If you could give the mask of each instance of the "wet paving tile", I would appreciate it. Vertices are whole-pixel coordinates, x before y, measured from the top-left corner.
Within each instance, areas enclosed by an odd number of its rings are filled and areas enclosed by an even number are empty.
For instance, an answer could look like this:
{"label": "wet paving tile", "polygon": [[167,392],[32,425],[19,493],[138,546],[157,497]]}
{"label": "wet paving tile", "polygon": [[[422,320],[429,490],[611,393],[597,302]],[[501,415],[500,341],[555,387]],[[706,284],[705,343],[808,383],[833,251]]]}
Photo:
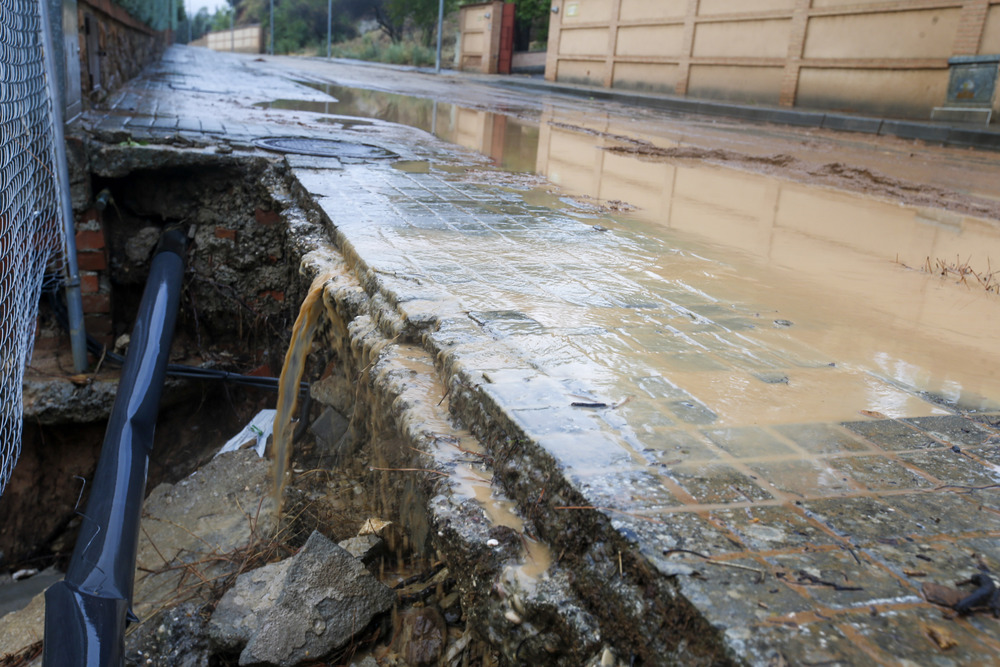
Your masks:
{"label": "wet paving tile", "polygon": [[942,485],[976,487],[1000,483],[1000,471],[983,465],[977,461],[968,458],[959,452],[955,452],[950,449],[903,454],[899,458],[903,461],[939,480]]}
{"label": "wet paving tile", "polygon": [[762,479],[782,492],[800,498],[827,496],[838,496],[854,492],[861,488],[848,474],[831,466],[826,460],[798,460],[763,462],[750,462],[746,465],[760,475]]}
{"label": "wet paving tile", "polygon": [[796,450],[761,428],[752,426],[748,427],[708,430],[703,430],[704,435],[721,448],[737,458],[756,458],[764,456],[795,454]]}
{"label": "wet paving tile", "polygon": [[794,442],[805,451],[817,454],[835,454],[869,450],[869,447],[836,425],[815,423],[813,424],[790,424],[773,426],[774,430]]}
{"label": "wet paving tile", "polygon": [[634,382],[638,390],[655,399],[666,399],[681,400],[689,398],[689,394],[672,383],[660,376],[637,377]]}
{"label": "wet paving tile", "polygon": [[780,617],[771,619],[765,627],[753,629],[746,641],[765,660],[759,664],[776,665],[807,665],[827,667],[860,667],[873,664],[874,658],[872,653],[859,646],[855,640],[847,638],[838,628],[835,620],[818,622],[802,623]]}
{"label": "wet paving tile", "polygon": [[758,485],[743,473],[728,465],[720,463],[708,463],[691,466],[672,466],[663,473],[692,495],[699,504],[745,502],[772,499],[772,495]]}
{"label": "wet paving tile", "polygon": [[593,430],[567,434],[557,434],[546,436],[541,444],[564,466],[571,467],[579,471],[614,469],[635,464],[632,453],[624,440],[617,436],[605,432]]}
{"label": "wet paving tile", "polygon": [[908,514],[891,507],[880,500],[869,497],[852,497],[803,501],[799,504],[812,516],[830,528],[837,534],[849,538],[853,543],[861,545],[878,541],[903,539],[909,535],[932,535]]}
{"label": "wet paving tile", "polygon": [[662,360],[665,368],[669,371],[682,372],[699,372],[720,371],[729,370],[730,367],[706,354],[701,353],[683,352],[679,352],[664,356]]}
{"label": "wet paving tile", "polygon": [[755,623],[762,623],[774,618],[807,611],[813,608],[814,602],[791,588],[773,575],[765,565],[752,558],[711,561],[690,561],[691,566],[697,568],[698,577],[685,577],[680,584],[682,594],[703,610],[713,624],[721,624],[725,627],[740,627]]}
{"label": "wet paving tile", "polygon": [[994,414],[972,414],[968,415],[968,418],[973,421],[986,427],[993,429],[1000,429],[1000,414]]}
{"label": "wet paving tile", "polygon": [[819,546],[830,546],[840,544],[839,540],[815,525],[787,506],[758,506],[736,509],[716,510],[711,513],[712,518],[740,537],[742,541],[755,551],[774,551]]}
{"label": "wet paving tile", "polygon": [[909,426],[901,421],[889,420],[878,420],[876,421],[866,421],[846,422],[841,425],[859,435],[883,449],[893,451],[942,447],[944,445],[925,434]]}
{"label": "wet paving tile", "polygon": [[993,554],[985,554],[982,549],[989,540],[962,539],[941,541],[917,541],[897,540],[890,543],[873,543],[862,549],[871,557],[917,588],[927,583],[956,587],[958,583],[967,580],[985,565],[992,571],[1000,571],[1000,563]]}
{"label": "wet paving tile", "polygon": [[915,589],[906,585],[887,570],[857,551],[852,554],[843,549],[805,554],[790,554],[769,556],[765,559],[774,565],[776,576],[787,584],[795,586],[820,604],[833,609],[842,609],[862,607],[874,604],[922,602],[921,598]]}
{"label": "wet paving tile", "polygon": [[968,501],[965,495],[945,491],[941,492],[907,494],[888,496],[880,499],[888,506],[904,512],[921,527],[923,534],[935,534],[956,535],[964,533],[1000,532],[1000,514]]}
{"label": "wet paving tile", "polygon": [[678,429],[659,429],[650,433],[639,433],[635,435],[640,453],[654,466],[671,467],[692,461],[710,461],[719,458],[719,454],[697,435],[687,431]]}
{"label": "wet paving tile", "polygon": [[894,664],[929,665],[944,667],[953,667],[983,664],[983,656],[991,654],[993,648],[980,642],[982,634],[965,621],[943,618],[940,611],[929,607],[882,613],[876,617],[864,616],[845,618],[844,623],[866,642],[881,651],[883,656]]}
{"label": "wet paving tile", "polygon": [[682,504],[677,498],[665,488],[657,476],[643,470],[618,470],[611,472],[602,472],[598,469],[583,471],[572,471],[566,476],[593,506],[608,510],[613,514],[619,512],[630,513],[649,512]]}
{"label": "wet paving tile", "polygon": [[954,416],[934,416],[903,419],[902,421],[912,424],[941,440],[950,444],[962,446],[972,446],[981,444],[995,434],[991,429],[985,428],[965,418]]}
{"label": "wet paving tile", "polygon": [[593,415],[570,407],[565,408],[533,409],[517,409],[509,411],[517,424],[531,437],[542,437],[551,435],[588,433],[599,429],[599,424]]}
{"label": "wet paving tile", "polygon": [[565,408],[570,406],[573,400],[562,383],[553,379],[540,376],[537,372],[525,371],[523,375],[511,370],[488,371],[489,382],[482,387],[483,391],[495,397],[501,404],[513,409]]}
{"label": "wet paving tile", "polygon": [[933,482],[919,475],[897,462],[882,456],[861,456],[830,459],[826,462],[833,468],[846,474],[868,489],[877,491],[886,490],[897,490],[919,488],[929,488],[935,486]]}
{"label": "wet paving tile", "polygon": [[980,489],[976,489],[965,491],[959,491],[960,495],[975,506],[981,508],[1000,512],[1000,488],[991,485],[990,488]]}
{"label": "wet paving tile", "polygon": [[667,405],[671,412],[681,420],[690,424],[709,424],[717,420],[718,416],[711,410],[703,404],[695,400],[689,399],[669,401]]}
{"label": "wet paving tile", "polygon": [[631,399],[627,403],[616,408],[617,412],[623,416],[636,432],[648,436],[652,436],[676,424],[675,419],[668,413],[664,411],[658,402],[649,400]]}
{"label": "wet paving tile", "polygon": [[616,514],[610,516],[613,526],[627,539],[638,544],[644,555],[662,572],[670,575],[703,571],[706,567],[717,567],[706,563],[705,559],[688,551],[710,558],[745,552],[745,547],[737,538],[726,533],[724,529],[696,513],[678,511],[651,514],[647,517]]}

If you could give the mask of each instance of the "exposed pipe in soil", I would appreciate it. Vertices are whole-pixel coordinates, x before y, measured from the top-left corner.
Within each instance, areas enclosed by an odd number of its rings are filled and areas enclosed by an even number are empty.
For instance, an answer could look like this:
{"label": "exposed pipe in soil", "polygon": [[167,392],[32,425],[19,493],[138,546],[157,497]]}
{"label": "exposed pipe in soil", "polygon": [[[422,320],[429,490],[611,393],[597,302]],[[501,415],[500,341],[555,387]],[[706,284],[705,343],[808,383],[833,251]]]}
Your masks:
{"label": "exposed pipe in soil", "polygon": [[137,316],[86,511],[65,579],[50,587],[46,593],[44,665],[49,667],[122,664],[124,657],[124,632],[131,605],[140,519],[149,458],[181,292],[187,238],[183,229],[175,227],[162,233]]}

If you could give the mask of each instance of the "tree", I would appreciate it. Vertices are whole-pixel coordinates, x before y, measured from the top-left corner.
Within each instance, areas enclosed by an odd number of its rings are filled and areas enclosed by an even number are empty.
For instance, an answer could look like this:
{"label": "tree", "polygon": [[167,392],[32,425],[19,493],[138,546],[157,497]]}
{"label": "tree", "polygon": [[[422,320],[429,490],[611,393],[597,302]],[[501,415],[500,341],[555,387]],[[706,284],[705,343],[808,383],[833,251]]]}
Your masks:
{"label": "tree", "polygon": [[[378,0],[372,5],[375,18],[383,32],[394,42],[400,41],[403,37],[408,22],[421,31],[421,35],[425,46],[429,46],[435,33],[439,9],[439,0]],[[453,11],[458,4],[458,0],[445,0],[445,9],[446,13]]]}
{"label": "tree", "polygon": [[401,41],[403,34],[403,30],[409,9],[409,0],[377,0],[372,7],[375,19],[384,33],[395,43]]}

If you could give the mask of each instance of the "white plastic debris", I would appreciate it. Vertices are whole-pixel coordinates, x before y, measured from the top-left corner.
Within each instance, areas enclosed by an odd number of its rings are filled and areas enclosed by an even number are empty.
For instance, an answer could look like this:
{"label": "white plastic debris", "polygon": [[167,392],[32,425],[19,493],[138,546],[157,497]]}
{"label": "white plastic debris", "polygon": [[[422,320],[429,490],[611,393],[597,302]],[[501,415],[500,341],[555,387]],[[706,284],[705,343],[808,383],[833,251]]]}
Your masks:
{"label": "white plastic debris", "polygon": [[276,409],[263,409],[235,436],[226,442],[216,455],[226,452],[239,450],[249,443],[255,441],[254,447],[259,457],[264,457],[268,438],[272,436]]}

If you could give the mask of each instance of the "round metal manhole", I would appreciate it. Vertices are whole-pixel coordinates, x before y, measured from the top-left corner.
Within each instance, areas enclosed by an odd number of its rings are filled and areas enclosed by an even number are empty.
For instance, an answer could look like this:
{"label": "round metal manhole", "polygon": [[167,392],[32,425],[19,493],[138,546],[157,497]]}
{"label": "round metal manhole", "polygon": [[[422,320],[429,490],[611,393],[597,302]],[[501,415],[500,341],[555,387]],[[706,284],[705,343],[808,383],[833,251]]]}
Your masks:
{"label": "round metal manhole", "polygon": [[332,157],[344,160],[357,161],[399,158],[398,154],[388,150],[374,145],[330,139],[299,137],[270,137],[255,140],[255,145],[271,151],[322,157]]}

